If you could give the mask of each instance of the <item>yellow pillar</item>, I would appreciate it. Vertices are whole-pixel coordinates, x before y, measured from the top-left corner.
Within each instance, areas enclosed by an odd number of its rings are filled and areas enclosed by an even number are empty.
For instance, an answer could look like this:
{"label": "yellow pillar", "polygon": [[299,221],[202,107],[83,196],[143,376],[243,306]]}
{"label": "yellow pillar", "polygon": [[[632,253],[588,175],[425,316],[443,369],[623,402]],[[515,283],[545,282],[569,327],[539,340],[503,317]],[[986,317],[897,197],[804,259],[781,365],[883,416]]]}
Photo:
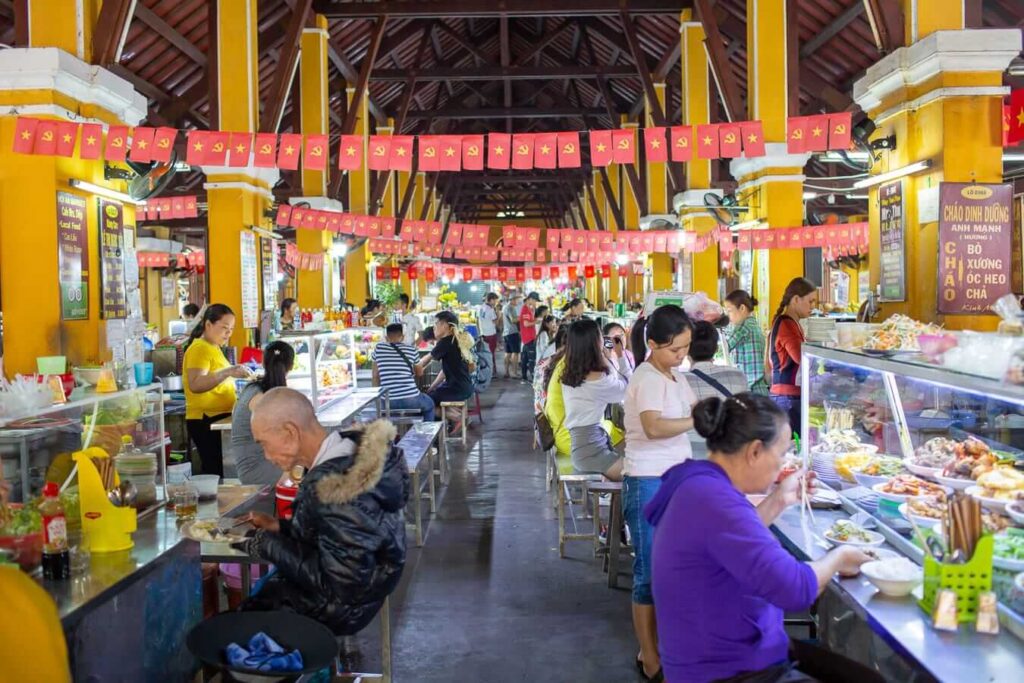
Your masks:
{"label": "yellow pillar", "polygon": [[[854,98],[878,126],[876,137],[896,136],[896,150],[883,152],[871,171],[875,174],[899,169],[917,161],[932,160],[931,168],[896,181],[902,183],[907,301],[882,304],[882,317],[901,312],[923,321],[939,321],[952,329],[995,329],[996,316],[938,316],[937,277],[938,228],[936,212],[921,213],[921,199],[936,203],[939,182],[1002,183],[1001,113],[1003,96],[1009,89],[1002,86],[1002,73],[1021,48],[1020,29],[964,29],[960,3],[939,0],[916,3],[917,14],[907,16],[907,36],[918,40],[884,57],[854,84]],[[870,268],[872,287],[878,287],[880,254],[878,186],[869,190],[869,221],[871,225]],[[969,51],[969,61],[961,56]]]}
{"label": "yellow pillar", "polygon": [[[651,215],[671,213],[671,200],[668,191],[667,164],[647,161],[647,177],[648,210]],[[657,253],[649,256],[648,266],[652,273],[652,283],[655,290],[671,290],[673,286],[673,260],[671,254]],[[657,103],[646,101],[646,115],[645,125],[652,128],[655,124],[652,111],[656,105],[666,110],[666,88],[664,83],[654,83]],[[638,145],[643,141],[638,140]]]}
{"label": "yellow pillar", "polygon": [[[619,171],[620,205],[623,213],[626,230],[637,230],[639,226],[640,211],[639,202],[624,171]],[[626,278],[626,299],[630,302],[643,296],[643,276],[635,276],[631,273]],[[621,128],[635,130],[637,123],[627,121],[623,114]]]}
{"label": "yellow pillar", "polygon": [[[369,251],[365,243],[357,249],[351,250],[346,257],[345,276],[345,300],[361,307],[369,297],[369,282],[368,267]],[[365,164],[358,170],[349,173],[349,200],[347,209],[353,213],[360,214],[367,214],[370,193],[369,180],[369,172]],[[356,100],[355,88],[347,88],[348,107],[358,107],[358,115],[354,134],[362,136],[364,159],[368,140],[368,100],[365,94]]]}
{"label": "yellow pillar", "polygon": [[911,45],[937,31],[944,30],[960,30],[965,28],[965,2],[961,0],[901,0],[902,12],[904,19],[904,45]]}
{"label": "yellow pillar", "polygon": [[[789,155],[785,141],[788,112],[787,75],[787,0],[747,0],[748,32],[748,115],[750,119],[763,121],[767,156],[750,159],[736,159],[730,164],[731,173],[740,182],[736,192],[752,210],[742,215],[748,220],[761,219],[771,228],[800,226],[803,219],[803,168],[810,155]],[[755,255],[754,295],[762,304],[758,309],[759,318],[763,324],[781,300],[785,288],[792,279],[804,275],[802,250],[797,249],[758,250]]]}
{"label": "yellow pillar", "polygon": [[[251,165],[245,168],[223,168],[205,167],[208,208],[207,255],[210,302],[227,304],[236,313],[236,325],[231,344],[239,348],[249,343],[249,329],[245,328],[243,316],[240,247],[242,234],[254,226],[269,228],[269,223],[262,214],[273,202],[272,189],[278,178],[277,169],[259,169]],[[218,7],[217,52],[220,71],[218,80],[218,130],[257,132],[259,128],[258,56],[257,51],[258,29],[257,4],[255,0],[237,0],[233,2],[221,2]]]}
{"label": "yellow pillar", "polygon": [[[328,70],[328,23],[326,17],[316,14],[314,26],[304,29],[301,38],[301,58],[299,63],[301,132],[306,135],[321,135],[329,132]],[[329,291],[331,259],[325,258],[323,271],[298,270],[298,297],[300,308],[323,308],[330,300]],[[332,237],[330,231],[306,230],[296,230],[296,243],[299,250],[309,253],[329,253]],[[328,173],[324,171],[310,170],[303,167],[301,175],[303,194],[307,197],[322,197],[326,195]]]}
{"label": "yellow pillar", "polygon": [[[35,373],[37,356],[66,355],[69,366],[111,359],[101,332],[101,276],[99,264],[98,205],[97,196],[69,187],[69,179],[82,180],[124,192],[125,182],[104,180],[103,161],[86,161],[79,158],[17,154],[12,151],[16,118],[6,113],[0,117],[0,292],[5,328],[3,371],[9,377],[17,373]],[[0,50],[0,83],[25,83],[23,89],[0,90],[0,107],[7,113],[15,106],[19,114],[52,120],[68,120],[137,125],[146,114],[146,98],[135,91],[131,84],[105,69],[88,64],[97,6],[94,2],[79,3],[80,11],[64,11],[64,4],[55,1],[31,0],[24,5],[16,5],[20,20],[28,25],[30,48]],[[57,192],[69,192],[85,201],[83,216],[88,257],[87,319],[62,321],[57,253],[58,229]],[[124,225],[135,225],[135,207],[125,204]],[[82,81],[93,83],[87,90],[76,87]]]}

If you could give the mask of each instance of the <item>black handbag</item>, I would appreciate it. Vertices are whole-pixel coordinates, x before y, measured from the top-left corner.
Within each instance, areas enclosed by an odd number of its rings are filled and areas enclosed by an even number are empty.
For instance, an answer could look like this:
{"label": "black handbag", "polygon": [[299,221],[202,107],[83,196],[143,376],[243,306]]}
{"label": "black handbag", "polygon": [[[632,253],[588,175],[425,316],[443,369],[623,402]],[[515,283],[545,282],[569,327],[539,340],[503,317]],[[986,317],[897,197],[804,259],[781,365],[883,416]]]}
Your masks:
{"label": "black handbag", "polygon": [[535,419],[536,428],[539,438],[540,444],[543,450],[547,451],[555,447],[555,435],[550,423],[545,414],[542,412],[536,414]]}

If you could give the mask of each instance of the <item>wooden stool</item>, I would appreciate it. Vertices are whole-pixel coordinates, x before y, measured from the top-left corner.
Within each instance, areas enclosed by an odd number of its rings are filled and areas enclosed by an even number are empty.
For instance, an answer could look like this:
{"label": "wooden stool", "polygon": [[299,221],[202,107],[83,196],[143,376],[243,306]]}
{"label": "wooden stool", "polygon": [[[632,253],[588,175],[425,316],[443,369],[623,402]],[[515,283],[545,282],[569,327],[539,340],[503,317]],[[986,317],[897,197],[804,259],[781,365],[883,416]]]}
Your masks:
{"label": "wooden stool", "polygon": [[467,423],[468,419],[467,410],[467,401],[450,401],[440,403],[442,421],[445,420],[445,428],[443,432],[443,436],[446,441],[453,436],[448,433],[447,426],[447,409],[451,408],[460,412],[461,416],[461,443],[465,446],[467,442]]}
{"label": "wooden stool", "polygon": [[[622,482],[604,481],[589,485],[588,492],[593,496],[595,555],[606,554],[605,567],[608,573],[608,586],[612,588],[617,587],[619,568],[619,560],[622,549],[620,535],[623,524],[622,517]],[[599,539],[600,516],[599,512],[600,498],[604,494],[610,494],[609,517],[606,546],[600,544]]]}

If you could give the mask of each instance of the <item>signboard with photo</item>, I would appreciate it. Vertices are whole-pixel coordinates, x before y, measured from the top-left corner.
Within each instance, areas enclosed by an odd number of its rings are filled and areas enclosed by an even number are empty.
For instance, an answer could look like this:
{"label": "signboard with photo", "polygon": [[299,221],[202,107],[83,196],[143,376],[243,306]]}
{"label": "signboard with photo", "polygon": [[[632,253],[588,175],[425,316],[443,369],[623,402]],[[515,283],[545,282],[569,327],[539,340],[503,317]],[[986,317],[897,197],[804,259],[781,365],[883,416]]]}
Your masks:
{"label": "signboard with photo", "polygon": [[89,287],[89,264],[88,235],[86,223],[87,198],[67,192],[57,192],[58,265],[59,269],[59,283],[61,299],[61,319],[67,321],[88,319]]}
{"label": "signboard with photo", "polygon": [[102,292],[102,317],[109,319],[122,319],[127,317],[128,312],[125,282],[123,205],[117,202],[98,198],[98,211],[100,242],[100,257]]}

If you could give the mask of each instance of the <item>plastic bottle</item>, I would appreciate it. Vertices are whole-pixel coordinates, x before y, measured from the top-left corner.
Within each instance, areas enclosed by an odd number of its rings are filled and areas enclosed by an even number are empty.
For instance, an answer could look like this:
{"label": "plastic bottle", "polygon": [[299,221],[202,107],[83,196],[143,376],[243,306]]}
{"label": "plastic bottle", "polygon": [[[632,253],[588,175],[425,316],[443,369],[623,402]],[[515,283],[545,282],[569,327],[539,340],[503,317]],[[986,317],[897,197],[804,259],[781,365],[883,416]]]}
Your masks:
{"label": "plastic bottle", "polygon": [[68,546],[67,527],[64,510],[59,498],[59,486],[54,482],[47,482],[43,489],[43,500],[38,507],[42,518],[44,540],[42,566],[44,579],[49,580],[62,580],[70,578],[70,556]]}

